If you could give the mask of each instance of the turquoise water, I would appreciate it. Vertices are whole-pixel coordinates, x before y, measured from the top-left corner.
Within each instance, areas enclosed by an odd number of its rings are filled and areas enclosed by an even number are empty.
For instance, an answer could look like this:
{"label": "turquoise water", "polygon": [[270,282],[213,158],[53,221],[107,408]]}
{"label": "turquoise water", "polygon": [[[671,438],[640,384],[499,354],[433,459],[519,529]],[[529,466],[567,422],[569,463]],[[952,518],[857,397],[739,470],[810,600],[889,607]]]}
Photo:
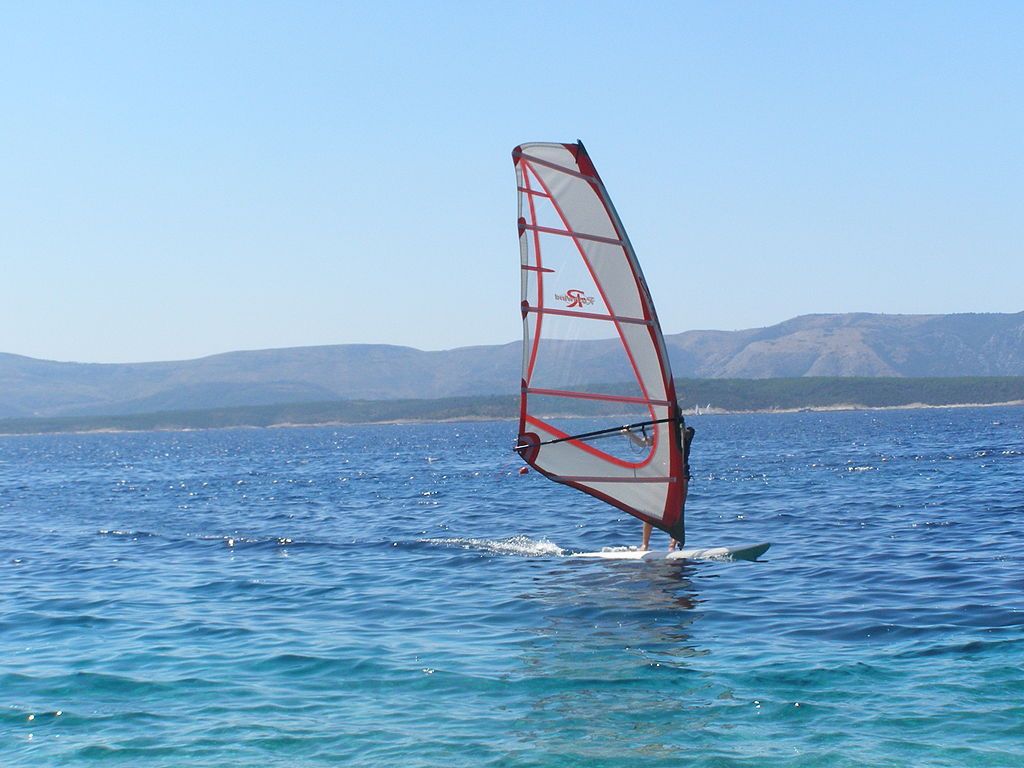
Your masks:
{"label": "turquoise water", "polygon": [[534,474],[518,476],[511,422],[0,438],[0,765],[295,766],[619,766],[637,761],[646,766],[1024,766],[1024,408],[985,409],[695,417],[694,482],[688,512],[689,546],[774,542],[763,562],[680,564],[572,560],[567,553],[638,542],[639,522]]}

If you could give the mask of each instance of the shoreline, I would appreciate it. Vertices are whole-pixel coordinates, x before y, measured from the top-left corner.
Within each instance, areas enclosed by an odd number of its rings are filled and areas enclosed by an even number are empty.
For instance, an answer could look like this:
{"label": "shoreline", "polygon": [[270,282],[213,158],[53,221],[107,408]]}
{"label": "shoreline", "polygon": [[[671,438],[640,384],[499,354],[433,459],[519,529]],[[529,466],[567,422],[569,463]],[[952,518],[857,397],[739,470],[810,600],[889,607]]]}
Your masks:
{"label": "shoreline", "polygon": [[[498,417],[491,415],[467,415],[442,418],[398,418],[360,421],[327,420],[307,423],[295,422],[277,422],[264,425],[256,424],[236,424],[213,426],[175,426],[140,428],[99,426],[94,428],[12,431],[0,431],[0,438],[48,435],[127,434],[154,432],[169,432],[174,433],[234,429],[278,429],[367,426],[397,426],[409,424],[429,424],[464,423],[486,421],[514,421],[516,416]],[[849,403],[815,406],[738,410],[711,407],[683,413],[683,417],[702,416],[813,413],[860,411],[870,412],[877,411],[1016,407],[1024,407],[1024,399],[998,402],[933,404],[917,402],[897,405],[871,406]],[[566,418],[588,418],[573,415]]]}
{"label": "shoreline", "polygon": [[714,408],[702,409],[698,414],[690,414],[684,413],[684,416],[691,415],[728,415],[751,414],[783,414],[807,412],[868,411],[951,409],[997,407],[1015,407],[1024,406],[1024,399],[986,403],[967,403],[931,404],[918,402],[898,405],[876,406],[869,406],[857,404],[838,404],[823,406],[814,406],[744,410],[731,410]]}

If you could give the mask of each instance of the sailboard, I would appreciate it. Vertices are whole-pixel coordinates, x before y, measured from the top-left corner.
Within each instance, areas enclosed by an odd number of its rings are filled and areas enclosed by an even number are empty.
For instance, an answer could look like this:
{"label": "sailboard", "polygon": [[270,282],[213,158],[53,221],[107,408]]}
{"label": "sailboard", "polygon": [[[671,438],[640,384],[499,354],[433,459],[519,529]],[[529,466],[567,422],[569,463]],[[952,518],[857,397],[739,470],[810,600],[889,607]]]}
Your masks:
{"label": "sailboard", "polygon": [[531,467],[553,481],[583,491],[684,541],[684,507],[688,481],[684,447],[684,424],[660,324],[637,257],[600,176],[582,143],[525,143],[512,150],[518,189],[518,226],[521,266],[521,308],[524,338],[518,439],[515,449]]}
{"label": "sailboard", "polygon": [[755,560],[767,551],[771,545],[765,543],[751,545],[732,547],[689,548],[666,551],[644,550],[633,548],[610,548],[595,552],[574,553],[571,557],[616,560],[667,560],[716,561],[744,560],[751,561]]}

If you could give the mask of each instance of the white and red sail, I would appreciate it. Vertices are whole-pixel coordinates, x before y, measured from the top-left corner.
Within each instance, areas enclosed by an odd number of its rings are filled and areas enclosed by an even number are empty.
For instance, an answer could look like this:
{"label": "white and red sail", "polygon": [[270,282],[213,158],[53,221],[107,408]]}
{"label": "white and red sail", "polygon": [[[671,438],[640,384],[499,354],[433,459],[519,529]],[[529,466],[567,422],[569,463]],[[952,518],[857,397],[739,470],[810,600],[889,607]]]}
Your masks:
{"label": "white and red sail", "polygon": [[531,466],[551,479],[584,491],[664,530],[681,533],[686,484],[677,401],[669,363],[655,309],[634,252],[604,186],[582,144],[529,143],[513,150],[518,186],[524,337],[521,405],[518,452]]}

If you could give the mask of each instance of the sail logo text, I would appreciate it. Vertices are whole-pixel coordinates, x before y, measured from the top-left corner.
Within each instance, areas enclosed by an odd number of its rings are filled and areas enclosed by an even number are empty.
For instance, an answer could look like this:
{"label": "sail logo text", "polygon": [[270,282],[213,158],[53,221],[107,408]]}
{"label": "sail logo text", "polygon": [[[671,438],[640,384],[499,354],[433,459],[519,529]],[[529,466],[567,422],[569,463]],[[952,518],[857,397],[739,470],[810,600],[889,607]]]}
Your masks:
{"label": "sail logo text", "polygon": [[555,293],[555,299],[566,303],[568,308],[583,307],[595,304],[595,298],[591,296],[587,296],[582,290],[576,289],[570,289],[564,294]]}

